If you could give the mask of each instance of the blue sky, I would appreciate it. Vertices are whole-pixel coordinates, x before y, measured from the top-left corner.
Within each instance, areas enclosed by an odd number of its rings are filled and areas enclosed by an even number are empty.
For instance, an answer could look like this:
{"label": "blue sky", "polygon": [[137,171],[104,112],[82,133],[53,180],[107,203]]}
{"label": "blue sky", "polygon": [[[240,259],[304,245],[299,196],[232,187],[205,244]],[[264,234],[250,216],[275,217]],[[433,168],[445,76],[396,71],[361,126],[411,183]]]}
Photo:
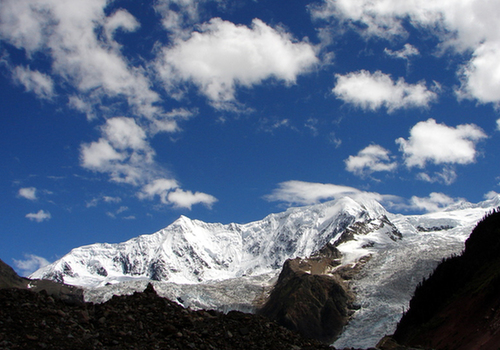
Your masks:
{"label": "blue sky", "polygon": [[185,0],[134,1],[130,0],[0,0],[0,28],[1,186],[0,257],[23,275],[64,255],[74,247],[99,242],[118,242],[163,228],[182,215],[210,222],[250,222],[292,206],[313,204],[347,195],[373,197],[393,212],[418,213],[437,210],[462,199],[477,203],[499,191],[500,69],[500,6],[490,1],[370,0],[265,1]]}

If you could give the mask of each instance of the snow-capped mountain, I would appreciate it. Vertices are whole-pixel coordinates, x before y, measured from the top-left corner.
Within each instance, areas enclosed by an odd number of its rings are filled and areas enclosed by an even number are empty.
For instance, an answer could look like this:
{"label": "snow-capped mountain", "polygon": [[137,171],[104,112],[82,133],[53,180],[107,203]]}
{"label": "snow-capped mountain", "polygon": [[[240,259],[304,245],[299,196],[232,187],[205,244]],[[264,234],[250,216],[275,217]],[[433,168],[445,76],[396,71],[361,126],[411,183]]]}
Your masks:
{"label": "snow-capped mountain", "polygon": [[421,215],[390,214],[377,201],[347,197],[316,205],[290,209],[247,224],[227,224],[207,223],[182,216],[169,226],[153,234],[144,235],[119,244],[95,244],[74,249],[61,259],[39,270],[29,277],[36,279],[51,279],[86,287],[85,298],[90,301],[103,302],[115,294],[129,294],[142,289],[152,280],[158,293],[184,305],[196,308],[212,308],[227,311],[231,309],[251,311],[255,301],[268,293],[285,259],[310,256],[328,243],[334,244],[343,253],[342,266],[354,264],[367,255],[372,256],[351,283],[360,307],[334,346],[366,348],[373,347],[384,335],[393,333],[403,310],[407,307],[415,287],[423,278],[428,276],[442,259],[462,251],[465,241],[478,221],[495,208],[500,207],[500,196],[476,204],[461,202],[437,212]]}
{"label": "snow-capped mountain", "polygon": [[286,259],[297,257],[305,257],[320,249],[327,243],[346,239],[347,234],[363,230],[365,234],[377,232],[378,240],[388,240],[400,238],[400,234],[387,218],[388,212],[377,202],[372,200],[354,201],[349,196],[335,201],[301,208],[292,208],[282,213],[269,215],[262,220],[246,224],[228,224],[206,223],[183,216],[167,227],[151,235],[143,235],[122,243],[114,244],[99,243],[76,248],[59,260],[39,270],[30,276],[32,278],[57,280],[68,284],[94,287],[131,279],[149,279],[159,281],[181,283],[198,283],[244,276],[255,276],[279,270]]}

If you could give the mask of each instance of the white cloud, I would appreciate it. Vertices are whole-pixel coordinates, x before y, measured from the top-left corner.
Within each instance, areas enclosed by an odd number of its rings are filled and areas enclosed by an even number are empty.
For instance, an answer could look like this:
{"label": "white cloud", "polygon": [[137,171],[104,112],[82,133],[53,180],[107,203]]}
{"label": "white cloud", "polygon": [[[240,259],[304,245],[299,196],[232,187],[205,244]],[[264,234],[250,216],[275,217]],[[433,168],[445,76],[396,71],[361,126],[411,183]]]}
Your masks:
{"label": "white cloud", "polygon": [[460,75],[462,82],[462,86],[458,93],[459,97],[466,98],[475,98],[483,103],[493,103],[500,107],[500,41],[493,43],[485,43],[479,46],[474,52],[471,60],[463,68]]}
{"label": "white cloud", "polygon": [[384,49],[384,53],[391,57],[403,59],[407,60],[412,56],[417,56],[420,54],[419,50],[412,45],[408,43],[406,43],[402,49],[397,51],[393,51],[389,49]]}
{"label": "white cloud", "polygon": [[32,213],[26,214],[26,216],[25,217],[32,221],[41,222],[51,219],[51,215],[50,212],[47,212],[43,210],[40,210],[36,213]]}
{"label": "white cloud", "polygon": [[85,204],[87,208],[97,206],[100,201],[102,201],[106,203],[119,203],[123,200],[119,197],[103,196],[102,197],[98,197],[94,198]]}
{"label": "white cloud", "polygon": [[110,167],[112,162],[121,160],[125,157],[118,152],[112,147],[108,141],[104,139],[101,139],[97,142],[93,142],[90,144],[83,144],[81,150],[81,154],[82,166],[86,168],[94,170],[103,171],[107,168]]}
{"label": "white cloud", "polygon": [[496,122],[497,128],[496,128],[499,132],[500,130],[500,120],[499,118]]}
{"label": "white cloud", "polygon": [[484,198],[487,200],[497,198],[500,194],[494,191],[490,191],[484,195]]}
{"label": "white cloud", "polygon": [[368,175],[374,172],[387,171],[394,171],[397,166],[397,162],[391,162],[391,159],[389,155],[390,152],[384,148],[378,145],[370,145],[362,150],[355,156],[350,156],[345,160],[346,170],[360,176]]}
{"label": "white cloud", "polygon": [[177,38],[173,46],[165,48],[156,63],[157,69],[165,84],[167,90],[174,91],[177,84],[183,82],[193,82],[215,107],[226,108],[234,102],[236,86],[251,87],[270,78],[275,78],[289,84],[295,83],[296,77],[310,69],[318,62],[313,46],[307,42],[296,42],[290,35],[280,28],[272,28],[260,20],[254,19],[250,28],[242,25],[237,25],[219,18],[215,18],[202,25],[185,40]]}
{"label": "white cloud", "polygon": [[13,259],[14,265],[20,272],[21,276],[28,276],[32,273],[41,268],[46,266],[51,263],[45,259],[45,258],[31,254],[24,254],[24,260],[19,260]]}
{"label": "white cloud", "polygon": [[277,189],[273,190],[273,192],[265,197],[268,201],[279,201],[291,204],[307,205],[319,203],[321,200],[340,198],[344,196],[352,195],[362,193],[359,190],[352,187],[331,184],[315,183],[292,180],[279,183]]}
{"label": "white cloud", "polygon": [[146,139],[146,134],[142,128],[132,118],[118,117],[108,119],[105,125],[101,129],[102,137],[97,141],[81,145],[81,163],[82,167],[95,171],[109,174],[112,181],[139,185],[149,180],[157,171],[154,161],[155,152],[150,146]]}
{"label": "white cloud", "polygon": [[177,189],[174,191],[169,193],[167,198],[169,202],[176,206],[174,207],[191,209],[192,205],[199,204],[203,204],[210,208],[217,200],[214,196],[204,193],[197,192],[185,191],[181,189]]}
{"label": "white cloud", "polygon": [[452,204],[462,201],[462,199],[454,199],[442,193],[433,192],[427,197],[421,197],[413,196],[411,199],[411,206],[416,209],[424,210],[428,212],[435,212],[443,209]]}
{"label": "white cloud", "polygon": [[179,185],[175,180],[162,178],[163,179],[157,179],[146,185],[142,188],[141,192],[138,193],[138,197],[142,199],[146,198],[151,199],[158,195],[161,199],[162,203],[172,205],[177,208],[184,208],[191,209],[192,205],[199,204],[203,204],[210,208],[218,200],[213,196],[205,193],[186,191],[179,188]]}
{"label": "white cloud", "polygon": [[477,126],[473,124],[467,124],[459,125],[455,128],[442,124],[437,124],[435,120],[431,119],[417,123],[410,131],[410,136],[408,140],[401,138],[397,139],[396,143],[400,145],[400,149],[403,153],[405,158],[405,164],[410,168],[416,166],[422,168],[429,162],[436,164],[468,164],[474,162],[477,154],[476,147],[476,143],[488,136]]}
{"label": "white cloud", "polygon": [[119,197],[103,196],[103,198],[104,202],[109,203],[119,203],[123,200]]}
{"label": "white cloud", "polygon": [[142,128],[132,118],[120,117],[116,117],[114,118],[108,119],[102,130],[107,140],[116,148],[122,150],[126,149],[141,150],[149,149],[146,139],[146,134]]}
{"label": "white cloud", "polygon": [[278,187],[263,198],[269,201],[277,201],[286,203],[288,205],[307,205],[316,204],[326,200],[331,200],[346,197],[350,197],[354,199],[372,199],[384,204],[386,208],[403,208],[402,198],[394,195],[386,195],[373,192],[369,192],[361,191],[353,187],[331,184],[305,182],[303,181],[292,180],[278,184]]}
{"label": "white cloud", "polygon": [[441,172],[435,172],[433,176],[429,175],[429,174],[424,172],[420,173],[417,175],[417,179],[427,182],[434,183],[443,183],[447,185],[451,184],[456,180],[457,176],[456,172],[454,168],[450,166],[447,166],[443,168]]}
{"label": "white cloud", "polygon": [[29,187],[27,188],[20,188],[18,192],[18,196],[22,197],[29,200],[37,200],[37,196],[36,193],[37,191],[35,187]]}
{"label": "white cloud", "polygon": [[163,204],[168,204],[167,196],[169,192],[179,187],[178,182],[172,179],[160,178],[153,181],[143,186],[142,190],[138,194],[139,198],[142,199],[147,198],[151,199],[155,197],[155,196],[159,196]]}
{"label": "white cloud", "polygon": [[[135,31],[140,25],[131,14],[122,9],[108,15],[104,12],[110,1],[100,0],[72,2],[70,7],[67,0],[3,0],[0,15],[0,38],[19,48],[25,50],[29,60],[38,52],[43,52],[51,61],[50,74],[59,78],[65,85],[69,85],[76,89],[80,103],[84,101],[88,105],[72,104],[79,110],[88,110],[100,105],[104,97],[125,99],[133,111],[139,115],[152,120],[164,112],[156,104],[159,100],[159,95],[151,89],[151,84],[144,68],[132,66],[121,53],[121,47],[114,37],[114,33],[119,29],[123,31]],[[42,96],[49,97],[53,91],[52,80],[47,74],[16,68],[15,77],[29,89]]]}
{"label": "white cloud", "polygon": [[390,76],[379,71],[373,73],[363,70],[356,72],[352,72],[345,75],[336,74],[337,81],[335,86],[332,91],[337,97],[345,102],[367,110],[377,110],[383,107],[387,108],[389,113],[397,109],[415,107],[428,107],[429,104],[436,99],[436,94],[428,89],[423,82],[416,84],[408,84],[401,78],[394,82]]}
{"label": "white cloud", "polygon": [[17,82],[25,87],[26,91],[30,92],[34,92],[39,98],[48,99],[52,98],[54,95],[54,83],[51,77],[38,71],[34,71],[29,68],[18,66],[13,71],[13,79]]}
{"label": "white cloud", "polygon": [[205,3],[214,2],[222,3],[226,0],[158,0],[155,5],[155,9],[162,17],[162,23],[165,28],[176,35],[183,35],[186,30],[186,27],[190,26],[199,21],[201,9],[201,5]]}
{"label": "white cloud", "polygon": [[[137,195],[141,199],[154,199],[157,195],[163,204],[173,205],[177,207],[191,208],[192,205],[201,203],[209,206],[217,200],[213,196],[198,192],[194,193],[180,189],[179,183],[168,175],[154,160],[155,154],[148,141],[146,133],[142,127],[138,125],[134,119],[123,117],[109,118],[105,125],[101,127],[102,137],[97,141],[82,145],[80,150],[81,166],[87,169],[109,175],[111,182],[124,183],[141,188]],[[111,197],[104,197],[105,202],[118,201]],[[93,206],[97,204],[94,199],[86,205]],[[114,213],[107,213],[114,218]],[[179,193],[174,194],[173,190]]]}
{"label": "white cloud", "polygon": [[421,0],[406,1],[394,0],[324,0],[321,4],[312,10],[313,17],[337,23],[341,26],[347,26],[356,30],[362,35],[368,38],[373,36],[387,39],[404,38],[409,35],[402,24],[406,21],[418,29],[424,29],[429,33],[433,33],[440,43],[437,49],[453,48],[460,53],[470,50],[473,54],[471,60],[466,64],[461,72],[462,84],[459,95],[463,97],[474,98],[483,103],[493,102],[497,105],[500,101],[500,35],[500,23],[498,19],[500,15],[500,3],[487,0],[463,1],[443,1]]}

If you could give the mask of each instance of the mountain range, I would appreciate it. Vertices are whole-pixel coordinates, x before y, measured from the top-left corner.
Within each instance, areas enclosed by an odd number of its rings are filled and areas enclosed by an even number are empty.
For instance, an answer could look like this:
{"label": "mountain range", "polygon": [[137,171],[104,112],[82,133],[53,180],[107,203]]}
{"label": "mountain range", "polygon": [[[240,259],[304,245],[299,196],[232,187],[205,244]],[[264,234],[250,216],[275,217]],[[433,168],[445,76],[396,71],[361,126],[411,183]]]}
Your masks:
{"label": "mountain range", "polygon": [[478,221],[500,204],[500,196],[476,204],[461,202],[438,212],[420,215],[392,214],[374,200],[347,197],[315,205],[289,209],[284,212],[270,215],[261,220],[245,224],[207,223],[182,216],[170,225],[156,233],[141,236],[116,244],[98,243],[74,249],[57,261],[33,273],[30,279],[47,279],[83,287],[86,300],[100,302],[107,300],[114,294],[131,294],[152,282],[159,294],[192,308],[211,308],[227,311],[231,309],[254,311],[270,292],[284,263],[289,259],[310,257],[330,243],[342,253],[337,263],[321,272],[328,275],[340,268],[353,268],[356,272],[348,284],[356,296],[357,310],[334,346],[371,347],[385,335],[393,332],[402,312],[406,308],[416,285],[433,270],[443,258],[462,252],[466,239]]}

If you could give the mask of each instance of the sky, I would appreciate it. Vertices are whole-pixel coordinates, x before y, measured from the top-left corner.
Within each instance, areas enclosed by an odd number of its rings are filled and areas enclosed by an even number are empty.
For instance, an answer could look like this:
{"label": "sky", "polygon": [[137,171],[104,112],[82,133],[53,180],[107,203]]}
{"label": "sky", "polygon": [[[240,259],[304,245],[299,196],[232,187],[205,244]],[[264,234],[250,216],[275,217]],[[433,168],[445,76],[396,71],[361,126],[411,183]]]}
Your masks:
{"label": "sky", "polygon": [[115,243],[163,229],[182,215],[208,222],[247,223],[293,206],[315,204],[347,195],[374,198],[395,214],[428,213],[462,200],[478,202],[495,195],[499,191],[500,99],[500,2],[485,0],[318,0],[314,1],[264,0],[0,0],[0,163],[0,258],[24,275],[62,257],[73,248],[98,242]]}

